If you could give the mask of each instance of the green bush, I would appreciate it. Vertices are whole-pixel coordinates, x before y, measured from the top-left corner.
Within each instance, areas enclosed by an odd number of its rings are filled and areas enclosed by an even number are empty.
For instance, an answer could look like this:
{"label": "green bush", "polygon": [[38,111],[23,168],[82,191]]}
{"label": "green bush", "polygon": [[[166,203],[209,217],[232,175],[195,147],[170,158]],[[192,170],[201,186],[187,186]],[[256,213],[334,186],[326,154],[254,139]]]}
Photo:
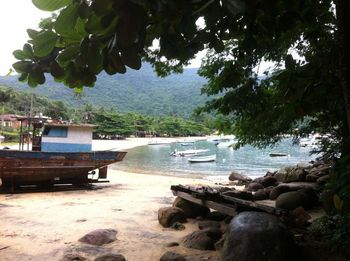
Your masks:
{"label": "green bush", "polygon": [[325,216],[318,219],[313,222],[309,229],[311,236],[316,240],[321,241],[333,252],[345,256],[350,257],[350,214],[338,214],[330,216]]}

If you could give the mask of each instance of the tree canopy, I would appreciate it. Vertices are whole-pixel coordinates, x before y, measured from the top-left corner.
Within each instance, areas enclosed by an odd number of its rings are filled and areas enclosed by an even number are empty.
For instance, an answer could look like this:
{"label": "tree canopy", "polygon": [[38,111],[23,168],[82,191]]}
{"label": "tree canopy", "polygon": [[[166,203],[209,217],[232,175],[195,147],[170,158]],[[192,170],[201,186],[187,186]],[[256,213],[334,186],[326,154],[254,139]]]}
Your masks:
{"label": "tree canopy", "polygon": [[[250,143],[261,146],[277,141],[286,133],[301,136],[315,131],[332,136],[321,150],[332,155],[350,155],[350,88],[349,84],[350,68],[348,56],[350,40],[349,2],[344,0],[298,0],[294,1],[282,0],[267,1],[259,0],[120,0],[32,0],[39,9],[55,12],[52,17],[41,22],[41,31],[28,29],[29,40],[22,49],[14,51],[15,57],[20,60],[12,66],[21,74],[20,79],[32,86],[45,82],[45,73],[50,73],[57,80],[80,92],[84,86],[93,87],[97,75],[103,70],[110,74],[125,73],[127,68],[140,69],[142,59],[150,63],[162,77],[172,72],[179,72],[200,50],[209,49],[208,54],[201,65],[200,74],[208,79],[208,83],[203,89],[203,93],[215,97],[203,107],[202,111],[216,111],[230,119],[221,128],[233,130],[240,140],[240,144]],[[274,65],[262,78],[260,67],[267,60]]]}

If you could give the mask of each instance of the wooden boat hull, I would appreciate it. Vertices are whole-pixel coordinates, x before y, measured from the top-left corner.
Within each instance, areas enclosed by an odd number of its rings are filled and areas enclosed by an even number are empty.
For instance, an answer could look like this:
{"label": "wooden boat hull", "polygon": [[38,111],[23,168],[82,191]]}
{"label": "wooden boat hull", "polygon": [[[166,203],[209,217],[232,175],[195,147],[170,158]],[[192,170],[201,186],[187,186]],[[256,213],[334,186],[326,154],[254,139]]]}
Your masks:
{"label": "wooden boat hull", "polygon": [[83,152],[72,152],[68,153],[62,152],[40,152],[26,151],[0,150],[0,176],[3,187],[13,188],[16,185],[33,185],[70,184],[81,185],[89,182],[88,174],[92,171],[98,169],[99,173],[98,178],[106,178],[107,170],[108,165],[122,160],[127,152],[109,151]]}

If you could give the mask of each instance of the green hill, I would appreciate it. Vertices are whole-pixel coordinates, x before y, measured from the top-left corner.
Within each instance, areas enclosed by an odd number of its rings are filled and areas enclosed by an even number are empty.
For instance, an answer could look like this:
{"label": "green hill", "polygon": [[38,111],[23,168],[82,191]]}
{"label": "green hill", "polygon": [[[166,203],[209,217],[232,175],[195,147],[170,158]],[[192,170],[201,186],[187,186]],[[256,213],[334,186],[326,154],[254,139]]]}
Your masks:
{"label": "green hill", "polygon": [[[138,71],[129,69],[126,74],[110,76],[104,73],[100,74],[94,88],[90,88],[86,87],[82,96],[78,97],[74,95],[74,91],[60,83],[55,82],[52,78],[47,76],[46,83],[33,89],[36,94],[45,96],[50,99],[63,101],[69,105],[74,106],[80,106],[87,103],[107,108],[113,107],[122,112],[128,112],[132,111],[147,115],[154,115],[158,116],[171,115],[177,115],[183,117],[189,117],[195,108],[203,104],[207,98],[200,95],[200,89],[207,81],[197,75],[197,69],[185,69],[183,74],[174,74],[164,78],[159,78],[153,71],[149,64],[144,64],[142,68]],[[11,76],[7,77],[0,77],[0,85],[12,87],[18,90],[24,90],[31,91],[31,88],[17,80],[17,76]]]}

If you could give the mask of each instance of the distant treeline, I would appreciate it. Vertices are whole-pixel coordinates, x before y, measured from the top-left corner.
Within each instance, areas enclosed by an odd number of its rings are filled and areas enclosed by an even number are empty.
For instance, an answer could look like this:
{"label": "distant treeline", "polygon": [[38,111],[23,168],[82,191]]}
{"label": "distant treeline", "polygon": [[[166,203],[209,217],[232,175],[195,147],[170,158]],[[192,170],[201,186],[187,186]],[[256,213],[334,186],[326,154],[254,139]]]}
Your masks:
{"label": "distant treeline", "polygon": [[205,135],[210,133],[210,122],[206,119],[200,118],[189,120],[173,116],[147,116],[132,112],[126,113],[121,113],[113,109],[105,109],[102,107],[96,107],[90,104],[78,107],[72,107],[61,101],[51,100],[43,96],[39,96],[30,92],[18,92],[11,88],[3,87],[0,86],[0,98],[1,114],[37,115],[40,114],[56,119],[78,123],[88,123],[97,125],[94,134],[96,138],[120,138],[132,135],[139,136],[153,135],[154,136],[196,136]]}

